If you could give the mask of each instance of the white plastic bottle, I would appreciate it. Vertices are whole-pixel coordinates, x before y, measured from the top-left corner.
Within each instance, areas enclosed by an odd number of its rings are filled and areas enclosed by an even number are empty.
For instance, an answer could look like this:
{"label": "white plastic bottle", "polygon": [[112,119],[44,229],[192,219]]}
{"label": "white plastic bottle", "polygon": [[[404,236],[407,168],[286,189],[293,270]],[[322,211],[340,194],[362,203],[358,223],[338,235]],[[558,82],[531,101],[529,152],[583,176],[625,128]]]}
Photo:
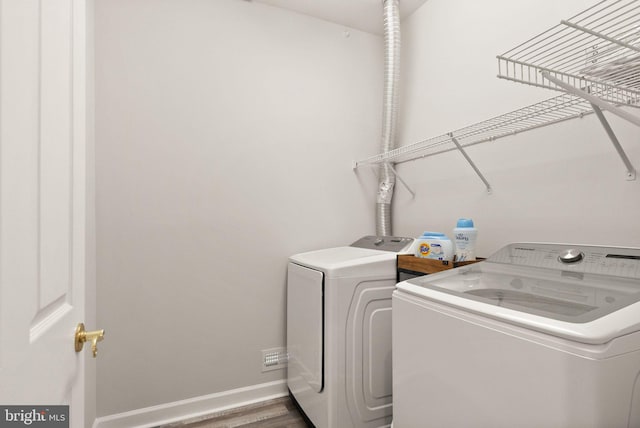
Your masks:
{"label": "white plastic bottle", "polygon": [[453,231],[455,247],[455,261],[467,261],[476,260],[476,244],[478,231],[475,227],[472,219],[461,218],[457,222],[456,228]]}

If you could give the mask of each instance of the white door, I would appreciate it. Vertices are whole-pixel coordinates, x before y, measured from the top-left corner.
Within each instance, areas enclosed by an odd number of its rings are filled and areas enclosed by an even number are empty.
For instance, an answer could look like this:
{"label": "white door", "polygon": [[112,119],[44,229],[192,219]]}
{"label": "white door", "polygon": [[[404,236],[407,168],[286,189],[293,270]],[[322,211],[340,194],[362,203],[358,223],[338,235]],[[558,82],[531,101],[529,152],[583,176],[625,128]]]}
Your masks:
{"label": "white door", "polygon": [[86,50],[86,7],[83,0],[0,0],[0,405],[70,405],[71,427],[84,427],[83,372],[85,353],[76,353],[74,349],[75,326],[84,319],[85,236]]}

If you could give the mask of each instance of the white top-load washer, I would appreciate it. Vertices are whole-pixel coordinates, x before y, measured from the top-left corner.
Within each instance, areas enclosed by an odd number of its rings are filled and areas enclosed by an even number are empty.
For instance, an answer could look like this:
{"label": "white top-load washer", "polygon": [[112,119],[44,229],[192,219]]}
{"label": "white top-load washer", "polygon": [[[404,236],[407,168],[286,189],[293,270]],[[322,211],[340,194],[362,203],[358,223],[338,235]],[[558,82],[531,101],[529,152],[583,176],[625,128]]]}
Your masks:
{"label": "white top-load washer", "polygon": [[392,412],[391,309],[391,296],[396,284],[396,254],[409,251],[413,242],[412,238],[366,236],[349,246],[325,249],[291,256],[288,264],[287,311],[288,388],[292,397],[312,424],[319,428],[381,427],[390,425]]}
{"label": "white top-load washer", "polygon": [[424,427],[566,427],[587,428],[640,427],[640,249],[527,243],[508,245],[483,262],[402,282],[393,296],[393,370],[394,424],[396,428]]}

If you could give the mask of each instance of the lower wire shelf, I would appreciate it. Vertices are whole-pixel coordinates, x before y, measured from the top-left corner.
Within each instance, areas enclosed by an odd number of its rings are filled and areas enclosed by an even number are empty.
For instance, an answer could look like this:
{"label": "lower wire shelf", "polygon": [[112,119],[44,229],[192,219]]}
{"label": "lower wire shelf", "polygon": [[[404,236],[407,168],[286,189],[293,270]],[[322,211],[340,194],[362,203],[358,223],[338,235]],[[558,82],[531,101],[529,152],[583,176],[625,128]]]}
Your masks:
{"label": "lower wire shelf", "polygon": [[435,137],[397,148],[388,152],[366,158],[355,163],[356,168],[360,166],[378,164],[385,162],[401,163],[436,155],[458,149],[453,139],[457,140],[463,148],[509,136],[537,128],[584,116],[593,113],[590,103],[582,98],[569,94],[563,94],[535,104]]}

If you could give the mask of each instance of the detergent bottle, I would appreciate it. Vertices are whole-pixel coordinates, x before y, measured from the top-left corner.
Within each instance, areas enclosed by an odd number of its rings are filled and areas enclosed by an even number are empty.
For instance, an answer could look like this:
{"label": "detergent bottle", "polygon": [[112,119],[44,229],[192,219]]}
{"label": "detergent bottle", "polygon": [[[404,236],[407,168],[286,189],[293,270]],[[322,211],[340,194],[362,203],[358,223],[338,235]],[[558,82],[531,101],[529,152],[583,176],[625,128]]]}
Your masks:
{"label": "detergent bottle", "polygon": [[425,258],[439,260],[453,260],[454,253],[453,248],[453,243],[445,234],[437,232],[424,232],[423,235],[416,239],[414,256],[421,258]]}
{"label": "detergent bottle", "polygon": [[478,230],[474,226],[473,219],[460,218],[457,222],[456,228],[453,229],[455,248],[455,261],[469,261],[476,260],[476,243]]}

